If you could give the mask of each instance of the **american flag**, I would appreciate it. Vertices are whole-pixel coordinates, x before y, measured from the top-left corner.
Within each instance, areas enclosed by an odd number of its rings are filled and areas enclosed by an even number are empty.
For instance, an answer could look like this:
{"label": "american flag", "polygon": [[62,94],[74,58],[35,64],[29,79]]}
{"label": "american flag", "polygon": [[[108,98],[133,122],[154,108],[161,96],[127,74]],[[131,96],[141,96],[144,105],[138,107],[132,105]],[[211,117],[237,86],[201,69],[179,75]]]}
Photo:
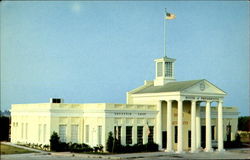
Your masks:
{"label": "american flag", "polygon": [[166,13],[166,15],[165,19],[172,20],[170,19],[175,19],[176,17],[177,16],[171,13]]}

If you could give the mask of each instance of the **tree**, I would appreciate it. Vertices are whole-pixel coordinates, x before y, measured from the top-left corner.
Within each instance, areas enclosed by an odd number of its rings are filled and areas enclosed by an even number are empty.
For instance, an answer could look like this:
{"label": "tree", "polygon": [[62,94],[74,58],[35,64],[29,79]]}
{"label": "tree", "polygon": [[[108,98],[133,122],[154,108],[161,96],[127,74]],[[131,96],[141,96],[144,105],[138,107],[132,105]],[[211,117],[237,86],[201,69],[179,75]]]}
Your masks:
{"label": "tree", "polygon": [[113,132],[109,132],[107,143],[106,142],[107,150],[108,152],[112,152],[113,150],[114,139],[112,133]]}
{"label": "tree", "polygon": [[238,130],[243,131],[250,131],[250,116],[241,116],[243,117],[239,117],[238,120]]}
{"label": "tree", "polygon": [[0,141],[9,141],[10,125],[10,119],[9,117],[1,116],[0,117],[0,127],[1,131],[0,136]]}
{"label": "tree", "polygon": [[56,132],[53,132],[52,136],[51,134],[50,143],[50,147],[51,151],[59,151],[60,149],[60,138]]}

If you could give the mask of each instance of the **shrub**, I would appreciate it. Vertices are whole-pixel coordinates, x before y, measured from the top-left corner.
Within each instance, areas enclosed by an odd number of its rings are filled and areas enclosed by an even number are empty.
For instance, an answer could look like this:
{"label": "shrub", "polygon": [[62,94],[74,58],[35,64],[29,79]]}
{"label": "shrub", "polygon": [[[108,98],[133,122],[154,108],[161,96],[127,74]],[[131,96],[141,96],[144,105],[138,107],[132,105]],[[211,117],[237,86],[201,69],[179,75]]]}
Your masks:
{"label": "shrub", "polygon": [[94,147],[92,148],[94,148],[94,152],[102,152],[103,154],[103,146],[102,145],[98,145]]}
{"label": "shrub", "polygon": [[113,152],[116,153],[127,153],[144,152],[153,152],[158,151],[158,144],[151,142],[152,143],[142,144],[136,144],[129,146],[131,145],[125,145],[127,146],[122,145],[116,140],[115,140]]}
{"label": "shrub", "polygon": [[81,144],[74,143],[69,146],[69,151],[72,152],[78,153],[83,152],[93,152],[93,149],[88,145],[83,143]]}
{"label": "shrub", "polygon": [[237,148],[242,147],[242,144],[240,139],[240,135],[237,133],[234,141],[228,141],[230,142],[226,141],[224,143],[224,147],[227,148]]}
{"label": "shrub", "polygon": [[83,152],[92,152],[93,150],[93,148],[92,148],[88,145],[84,143],[82,145]]}
{"label": "shrub", "polygon": [[[50,147],[49,145],[45,145],[43,146],[43,150],[44,150],[48,151]],[[29,144],[29,146],[30,146],[30,145]]]}
{"label": "shrub", "polygon": [[151,142],[146,144],[146,148],[147,150],[145,151],[152,152],[158,151],[158,144],[154,143],[155,142]]}
{"label": "shrub", "polygon": [[69,144],[64,142],[60,142],[59,145],[59,150],[57,151],[68,151],[69,149]]}
{"label": "shrub", "polygon": [[80,144],[74,143],[73,144],[69,146],[69,151],[72,152],[81,152],[81,150],[82,148]]}

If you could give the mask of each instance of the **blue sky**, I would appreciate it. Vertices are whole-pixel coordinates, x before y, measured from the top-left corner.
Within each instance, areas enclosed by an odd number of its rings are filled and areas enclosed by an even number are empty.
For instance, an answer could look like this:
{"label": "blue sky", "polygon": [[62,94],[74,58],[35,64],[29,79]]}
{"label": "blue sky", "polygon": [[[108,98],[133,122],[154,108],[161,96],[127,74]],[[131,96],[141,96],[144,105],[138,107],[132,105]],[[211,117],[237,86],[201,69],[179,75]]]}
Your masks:
{"label": "blue sky", "polygon": [[154,60],[163,56],[163,21],[164,7],[177,16],[176,20],[167,21],[167,56],[177,59],[175,73],[177,81],[200,79],[206,79],[228,93],[224,101],[226,106],[238,106],[241,115],[249,115],[249,2],[239,1],[200,1],[174,1],[137,1],[133,2],[97,1],[90,2],[86,1],[56,1],[52,2],[46,1],[20,1],[13,2],[7,1],[1,3],[1,110],[10,109],[11,104],[48,102],[51,97],[63,97],[66,103],[97,103],[101,102],[116,103],[126,103],[126,92],[142,85],[144,80],[154,80]]}

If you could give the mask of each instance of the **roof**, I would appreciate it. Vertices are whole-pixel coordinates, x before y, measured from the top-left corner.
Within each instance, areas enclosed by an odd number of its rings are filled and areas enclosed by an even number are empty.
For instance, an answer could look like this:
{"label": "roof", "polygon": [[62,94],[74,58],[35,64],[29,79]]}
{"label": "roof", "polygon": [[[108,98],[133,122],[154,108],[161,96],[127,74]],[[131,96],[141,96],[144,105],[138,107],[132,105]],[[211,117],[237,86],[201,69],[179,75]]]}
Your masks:
{"label": "roof", "polygon": [[165,85],[161,86],[154,86],[153,84],[148,86],[149,87],[144,88],[133,93],[133,94],[150,93],[168,92],[174,92],[181,91],[192,86],[201,81],[203,81],[203,79],[201,80],[194,80],[188,81],[172,82],[166,83]]}
{"label": "roof", "polygon": [[176,59],[170,58],[166,56],[158,59],[155,59],[155,61],[163,60],[166,61],[172,61],[172,62],[176,61]]}

